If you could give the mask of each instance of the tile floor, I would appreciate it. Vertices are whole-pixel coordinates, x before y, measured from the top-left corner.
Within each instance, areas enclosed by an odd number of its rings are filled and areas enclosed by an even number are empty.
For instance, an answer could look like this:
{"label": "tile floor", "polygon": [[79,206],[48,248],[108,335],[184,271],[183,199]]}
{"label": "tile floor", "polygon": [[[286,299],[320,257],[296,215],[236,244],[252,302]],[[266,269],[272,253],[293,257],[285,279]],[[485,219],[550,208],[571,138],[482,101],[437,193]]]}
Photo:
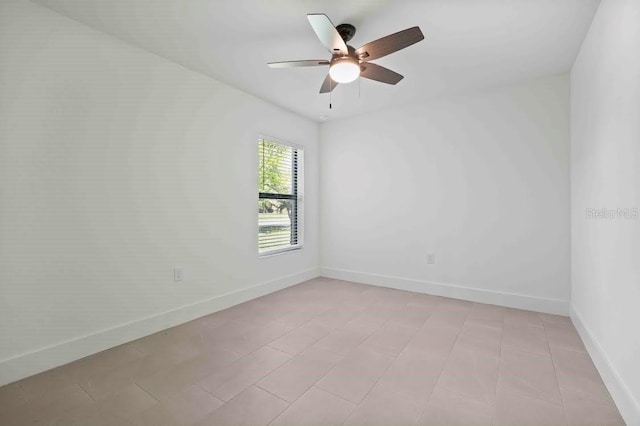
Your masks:
{"label": "tile floor", "polygon": [[619,425],[624,423],[569,318],[319,278],[112,349],[0,388],[0,425],[45,424],[58,425],[340,425]]}

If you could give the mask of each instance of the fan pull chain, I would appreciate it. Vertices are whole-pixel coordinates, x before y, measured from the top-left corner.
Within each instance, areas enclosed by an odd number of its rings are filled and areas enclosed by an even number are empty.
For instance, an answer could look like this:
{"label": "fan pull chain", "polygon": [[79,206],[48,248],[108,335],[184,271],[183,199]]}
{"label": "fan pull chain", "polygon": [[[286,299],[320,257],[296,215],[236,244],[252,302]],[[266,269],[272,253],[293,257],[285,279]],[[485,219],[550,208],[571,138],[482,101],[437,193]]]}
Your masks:
{"label": "fan pull chain", "polygon": [[330,89],[329,94],[330,92],[330,99],[329,108],[332,109],[332,80],[333,79],[329,78],[330,82],[329,83]]}

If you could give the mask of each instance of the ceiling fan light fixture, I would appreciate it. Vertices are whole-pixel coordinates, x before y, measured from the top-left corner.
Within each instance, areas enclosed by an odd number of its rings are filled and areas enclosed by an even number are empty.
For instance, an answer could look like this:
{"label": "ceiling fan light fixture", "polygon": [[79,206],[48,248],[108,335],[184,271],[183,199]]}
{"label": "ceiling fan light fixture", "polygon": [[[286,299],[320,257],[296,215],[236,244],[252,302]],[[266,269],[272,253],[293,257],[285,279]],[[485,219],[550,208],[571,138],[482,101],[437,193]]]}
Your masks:
{"label": "ceiling fan light fixture", "polygon": [[349,83],[357,79],[360,74],[360,67],[359,62],[356,58],[350,57],[341,57],[333,60],[330,67],[329,72],[330,75],[333,80],[338,83]]}
{"label": "ceiling fan light fixture", "polygon": [[348,83],[352,82],[360,77],[391,85],[395,85],[403,79],[402,75],[384,67],[371,62],[412,45],[424,39],[424,37],[418,25],[383,37],[368,43],[356,49],[346,43],[355,35],[355,27],[350,24],[341,24],[336,27],[326,15],[321,13],[307,14],[307,18],[312,28],[319,40],[328,50],[332,55],[330,60],[317,59],[276,62],[271,62],[267,65],[272,68],[284,68],[318,66],[329,66],[329,73],[323,80],[319,93],[329,93],[341,83]]}

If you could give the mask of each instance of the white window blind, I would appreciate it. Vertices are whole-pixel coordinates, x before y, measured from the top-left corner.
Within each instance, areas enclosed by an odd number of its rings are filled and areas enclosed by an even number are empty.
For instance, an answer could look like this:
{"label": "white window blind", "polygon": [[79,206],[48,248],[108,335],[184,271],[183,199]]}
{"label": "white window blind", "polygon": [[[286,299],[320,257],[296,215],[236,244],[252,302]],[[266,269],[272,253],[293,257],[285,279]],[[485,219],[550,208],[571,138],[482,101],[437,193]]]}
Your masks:
{"label": "white window blind", "polygon": [[259,139],[258,151],[259,163],[258,175],[259,179],[258,220],[259,233],[258,238],[258,252],[262,254],[299,248],[301,244],[301,205],[302,157],[303,153],[301,149],[265,139]]}

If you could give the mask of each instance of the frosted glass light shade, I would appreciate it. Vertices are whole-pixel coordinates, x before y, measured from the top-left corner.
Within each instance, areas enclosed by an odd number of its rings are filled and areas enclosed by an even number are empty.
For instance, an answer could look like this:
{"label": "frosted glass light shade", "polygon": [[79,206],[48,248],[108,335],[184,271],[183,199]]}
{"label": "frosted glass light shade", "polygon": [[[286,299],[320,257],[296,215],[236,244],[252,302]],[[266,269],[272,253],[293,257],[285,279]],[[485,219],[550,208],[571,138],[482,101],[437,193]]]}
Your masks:
{"label": "frosted glass light shade", "polygon": [[342,58],[338,58],[333,61],[330,67],[329,74],[334,81],[338,83],[348,83],[357,79],[360,74],[360,67],[357,59],[350,57],[344,57]]}

